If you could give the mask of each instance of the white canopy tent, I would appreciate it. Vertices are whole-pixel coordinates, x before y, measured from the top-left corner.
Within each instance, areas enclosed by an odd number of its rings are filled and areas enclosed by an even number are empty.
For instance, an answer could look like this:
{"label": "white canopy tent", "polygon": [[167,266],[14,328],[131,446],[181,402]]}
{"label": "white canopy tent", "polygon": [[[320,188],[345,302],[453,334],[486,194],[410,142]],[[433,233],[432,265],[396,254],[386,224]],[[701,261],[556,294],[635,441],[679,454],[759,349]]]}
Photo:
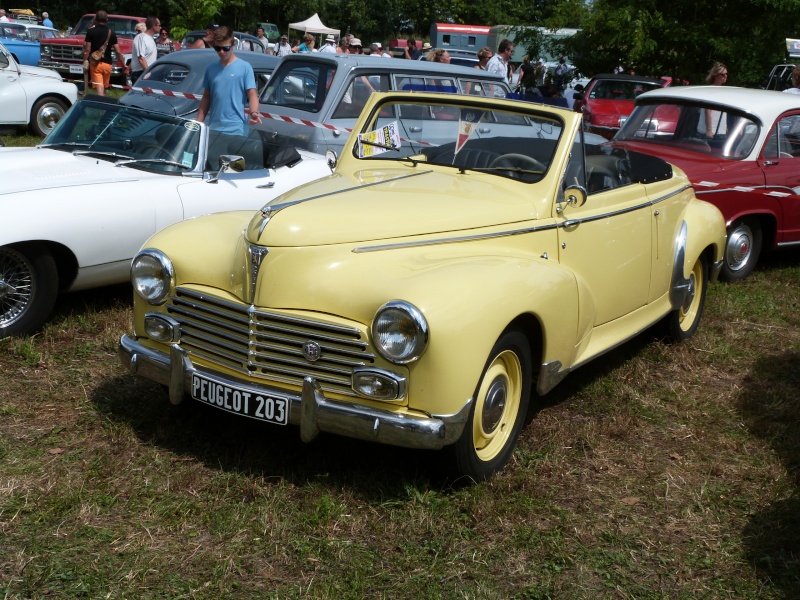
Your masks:
{"label": "white canopy tent", "polygon": [[321,20],[316,12],[314,15],[304,21],[292,23],[289,24],[289,29],[292,29],[309,33],[326,34],[332,34],[339,38],[340,30],[326,27],[321,21]]}

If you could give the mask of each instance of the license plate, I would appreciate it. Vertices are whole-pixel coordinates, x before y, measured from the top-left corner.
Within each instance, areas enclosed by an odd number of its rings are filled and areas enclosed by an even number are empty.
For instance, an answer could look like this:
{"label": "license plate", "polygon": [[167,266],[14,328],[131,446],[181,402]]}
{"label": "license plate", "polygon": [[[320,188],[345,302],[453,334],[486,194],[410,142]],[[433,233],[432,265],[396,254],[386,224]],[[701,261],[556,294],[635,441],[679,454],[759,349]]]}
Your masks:
{"label": "license plate", "polygon": [[196,400],[216,407],[227,412],[271,423],[283,425],[288,424],[289,403],[288,399],[268,395],[241,388],[231,386],[193,372],[192,376],[191,397]]}
{"label": "license plate", "polygon": [[78,64],[80,65],[70,65],[69,68],[69,72],[72,74],[82,74],[83,72],[83,68],[82,64]]}

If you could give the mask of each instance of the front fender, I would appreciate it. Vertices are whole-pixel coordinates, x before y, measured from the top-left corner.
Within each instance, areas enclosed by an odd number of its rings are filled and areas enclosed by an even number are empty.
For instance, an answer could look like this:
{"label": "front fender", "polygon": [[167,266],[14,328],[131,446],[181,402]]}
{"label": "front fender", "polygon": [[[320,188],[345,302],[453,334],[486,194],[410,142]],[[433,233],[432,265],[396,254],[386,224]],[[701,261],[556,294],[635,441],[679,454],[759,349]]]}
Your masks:
{"label": "front fender", "polygon": [[[723,215],[716,207],[706,202],[698,200],[688,204],[683,217],[687,230],[684,253],[682,263],[684,278],[688,277],[699,257],[710,248],[710,263],[709,280],[716,281],[723,258],[726,240],[726,227]],[[676,254],[678,250],[679,234],[676,240]]]}

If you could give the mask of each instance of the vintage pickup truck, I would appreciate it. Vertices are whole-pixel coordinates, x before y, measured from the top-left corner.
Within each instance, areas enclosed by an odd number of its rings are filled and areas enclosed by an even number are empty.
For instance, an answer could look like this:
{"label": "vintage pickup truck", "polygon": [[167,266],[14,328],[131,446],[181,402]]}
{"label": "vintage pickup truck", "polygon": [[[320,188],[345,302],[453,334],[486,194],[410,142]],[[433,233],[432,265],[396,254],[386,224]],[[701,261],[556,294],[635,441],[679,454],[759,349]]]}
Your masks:
{"label": "vintage pickup truck", "polygon": [[[81,18],[76,26],[72,28],[69,35],[63,38],[49,39],[41,43],[39,66],[56,70],[64,76],[76,79],[83,78],[83,47],[86,33],[94,21],[94,14],[86,14]],[[109,14],[107,24],[116,35],[120,49],[123,53],[127,63],[130,58],[132,47],[132,41],[136,34],[135,27],[137,23],[146,21],[145,17],[141,17]],[[115,53],[112,51],[112,77],[121,77],[122,73]]]}

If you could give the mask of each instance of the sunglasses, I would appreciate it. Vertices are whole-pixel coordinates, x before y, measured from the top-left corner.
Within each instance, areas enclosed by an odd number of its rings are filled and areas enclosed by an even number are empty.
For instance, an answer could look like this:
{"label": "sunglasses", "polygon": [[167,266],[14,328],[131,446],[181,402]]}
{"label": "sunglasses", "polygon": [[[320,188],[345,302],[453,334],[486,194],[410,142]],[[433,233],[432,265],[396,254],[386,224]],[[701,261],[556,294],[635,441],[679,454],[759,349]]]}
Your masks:
{"label": "sunglasses", "polygon": [[222,46],[218,45],[214,45],[214,50],[218,52],[223,51],[227,52],[231,50],[232,46],[230,45],[226,45]]}

